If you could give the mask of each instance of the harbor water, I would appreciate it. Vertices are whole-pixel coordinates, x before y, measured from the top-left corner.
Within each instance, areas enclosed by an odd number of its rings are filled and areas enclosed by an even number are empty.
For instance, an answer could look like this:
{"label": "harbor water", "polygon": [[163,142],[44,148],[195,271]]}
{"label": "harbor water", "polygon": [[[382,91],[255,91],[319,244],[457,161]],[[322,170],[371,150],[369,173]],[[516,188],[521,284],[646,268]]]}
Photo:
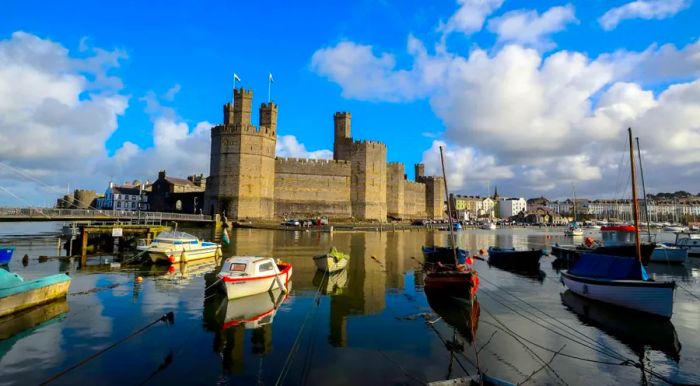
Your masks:
{"label": "harbor water", "polygon": [[[542,257],[539,272],[526,274],[504,271],[476,259],[481,284],[473,304],[425,297],[420,265],[422,245],[447,245],[448,232],[421,230],[390,232],[328,232],[237,229],[231,233],[231,244],[223,248],[224,257],[235,255],[273,256],[294,264],[290,294],[276,292],[230,301],[215,287],[219,261],[213,259],[189,264],[125,266],[115,263],[111,256],[91,257],[86,268],[78,269],[78,259],[37,257],[65,255],[58,242],[59,223],[0,223],[0,244],[17,246],[10,269],[27,279],[68,271],[73,280],[67,298],[0,321],[0,385],[39,384],[173,311],[174,323],[157,323],[54,380],[52,384],[227,384],[348,385],[421,384],[475,373],[476,365],[487,374],[513,383],[587,385],[667,384],[700,384],[700,259],[691,257],[686,265],[651,264],[647,271],[657,279],[677,282],[672,320],[666,321],[589,301],[567,292],[552,264],[553,256]],[[536,228],[457,231],[457,244],[475,254],[492,246],[549,249],[554,243],[571,244],[562,232]],[[347,270],[328,276],[316,271],[312,256],[324,253],[332,246],[351,255]],[[186,230],[207,240],[216,236],[210,228]],[[660,234],[658,240],[674,241],[671,234]],[[30,256],[26,265],[21,262],[24,255]]]}

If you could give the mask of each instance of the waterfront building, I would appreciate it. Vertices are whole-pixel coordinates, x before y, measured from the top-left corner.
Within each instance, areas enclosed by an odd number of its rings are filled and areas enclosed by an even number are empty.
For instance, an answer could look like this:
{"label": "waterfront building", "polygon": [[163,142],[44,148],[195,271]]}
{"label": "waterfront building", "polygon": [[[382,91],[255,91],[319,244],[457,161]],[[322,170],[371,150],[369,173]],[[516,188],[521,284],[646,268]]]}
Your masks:
{"label": "waterfront building", "polygon": [[498,217],[504,219],[509,219],[509,218],[527,210],[527,201],[523,198],[506,198],[498,200]]}
{"label": "waterfront building", "polygon": [[199,213],[203,213],[204,203],[204,194],[206,187],[206,179],[202,174],[189,176],[186,179],[168,176],[165,170],[159,172],[158,178],[150,187],[150,191],[148,194],[148,200],[151,211],[164,212]]}
{"label": "waterfront building", "polygon": [[388,162],[386,145],[380,142],[364,140],[354,140],[351,135],[351,113],[338,111],[334,116],[334,143],[332,160],[303,159],[275,157],[278,106],[273,102],[261,103],[258,126],[251,124],[253,94],[252,90],[235,89],[233,104],[228,103],[223,106],[224,122],[211,129],[210,175],[206,182],[204,212],[212,214],[224,214],[229,219],[250,219],[267,220],[292,217],[313,217],[322,216],[383,222],[388,219],[443,218],[445,201],[444,182],[441,177],[425,176],[423,164],[415,164],[415,181],[409,181],[406,177],[404,164]]}
{"label": "waterfront building", "polygon": [[148,210],[148,203],[145,184],[136,183],[134,184],[126,184],[119,186],[110,181],[109,185],[105,192],[104,196],[96,200],[96,208],[106,210],[118,210],[127,211]]}

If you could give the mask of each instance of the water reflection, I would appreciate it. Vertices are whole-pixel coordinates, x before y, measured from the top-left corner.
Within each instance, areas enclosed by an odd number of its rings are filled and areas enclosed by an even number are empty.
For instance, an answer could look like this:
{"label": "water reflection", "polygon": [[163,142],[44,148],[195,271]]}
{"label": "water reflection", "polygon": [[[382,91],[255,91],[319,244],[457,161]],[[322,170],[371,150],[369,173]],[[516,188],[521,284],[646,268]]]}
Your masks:
{"label": "water reflection", "polygon": [[642,360],[645,356],[647,347],[664,353],[678,363],[680,356],[681,345],[674,327],[670,320],[619,308],[585,298],[568,290],[561,294],[562,303],[578,316],[579,320],[585,324],[594,326],[614,337],[632,349]]}
{"label": "water reflection", "polygon": [[434,293],[430,291],[426,291],[426,296],[428,303],[432,310],[442,318],[446,323],[457,331],[468,343],[472,343],[476,335],[480,313],[480,305],[476,297],[470,299],[456,298],[439,293]]}
{"label": "water reflection", "polygon": [[322,294],[327,295],[338,295],[342,294],[348,283],[348,273],[346,269],[328,274],[322,271],[316,271],[312,282],[314,287],[319,288]]}

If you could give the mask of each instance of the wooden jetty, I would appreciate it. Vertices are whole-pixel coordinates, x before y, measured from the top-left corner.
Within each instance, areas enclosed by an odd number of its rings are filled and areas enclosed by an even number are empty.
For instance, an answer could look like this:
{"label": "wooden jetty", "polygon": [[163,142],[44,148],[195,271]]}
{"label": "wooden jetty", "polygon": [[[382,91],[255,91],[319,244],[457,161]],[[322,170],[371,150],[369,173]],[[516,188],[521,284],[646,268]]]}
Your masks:
{"label": "wooden jetty", "polygon": [[148,244],[160,233],[164,231],[168,231],[172,228],[168,226],[153,224],[121,224],[117,223],[109,224],[89,224],[91,223],[81,224],[76,224],[77,232],[81,238],[81,258],[80,263],[82,268],[86,264],[88,247],[90,235],[110,235],[116,238],[121,238],[131,236],[145,239]]}

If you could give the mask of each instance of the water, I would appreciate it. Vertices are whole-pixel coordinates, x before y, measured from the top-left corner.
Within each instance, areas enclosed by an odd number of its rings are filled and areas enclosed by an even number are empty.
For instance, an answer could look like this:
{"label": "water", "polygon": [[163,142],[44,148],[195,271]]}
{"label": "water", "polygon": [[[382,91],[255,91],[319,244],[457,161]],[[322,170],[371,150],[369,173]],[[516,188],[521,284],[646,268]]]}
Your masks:
{"label": "water", "polygon": [[[621,363],[619,356],[643,363],[645,369],[675,382],[700,384],[700,298],[700,259],[693,259],[684,268],[653,264],[648,270],[659,278],[678,281],[673,317],[669,324],[585,301],[566,292],[551,265],[552,257],[542,258],[540,275],[524,276],[492,268],[482,261],[475,263],[481,279],[477,303],[470,306],[445,299],[426,299],[416,261],[424,244],[446,244],[447,233],[422,231],[354,233],[289,232],[258,230],[236,230],[224,255],[272,255],[294,263],[292,294],[227,302],[220,293],[204,289],[215,281],[216,262],[168,267],[113,268],[94,259],[88,268],[78,272],[75,261],[53,259],[38,264],[37,255],[58,256],[56,239],[50,236],[13,238],[17,251],[10,269],[28,278],[69,270],[73,279],[67,301],[50,304],[9,321],[0,321],[0,385],[39,383],[171,311],[175,314],[175,324],[159,323],[58,379],[54,383],[71,385],[98,380],[102,384],[274,384],[279,380],[287,384],[351,385],[362,384],[414,384],[464,375],[461,365],[473,374],[477,349],[479,366],[491,375],[516,383],[526,380],[535,384],[590,384],[593,376],[597,385],[617,384],[664,383],[634,367],[592,362]],[[458,232],[458,244],[474,252],[491,245],[539,248],[568,241],[562,236],[532,228],[494,231],[470,230]],[[327,278],[316,273],[311,257],[333,245],[352,255],[347,272]],[[36,225],[0,224],[0,241],[7,243],[8,235],[42,233],[58,230],[59,224]],[[443,342],[455,338],[465,346],[450,368],[450,354]],[[209,229],[192,230],[207,239],[212,237]],[[26,252],[31,259],[25,268],[20,259]],[[551,369],[538,370],[549,360]],[[425,320],[437,320],[431,327]]]}

